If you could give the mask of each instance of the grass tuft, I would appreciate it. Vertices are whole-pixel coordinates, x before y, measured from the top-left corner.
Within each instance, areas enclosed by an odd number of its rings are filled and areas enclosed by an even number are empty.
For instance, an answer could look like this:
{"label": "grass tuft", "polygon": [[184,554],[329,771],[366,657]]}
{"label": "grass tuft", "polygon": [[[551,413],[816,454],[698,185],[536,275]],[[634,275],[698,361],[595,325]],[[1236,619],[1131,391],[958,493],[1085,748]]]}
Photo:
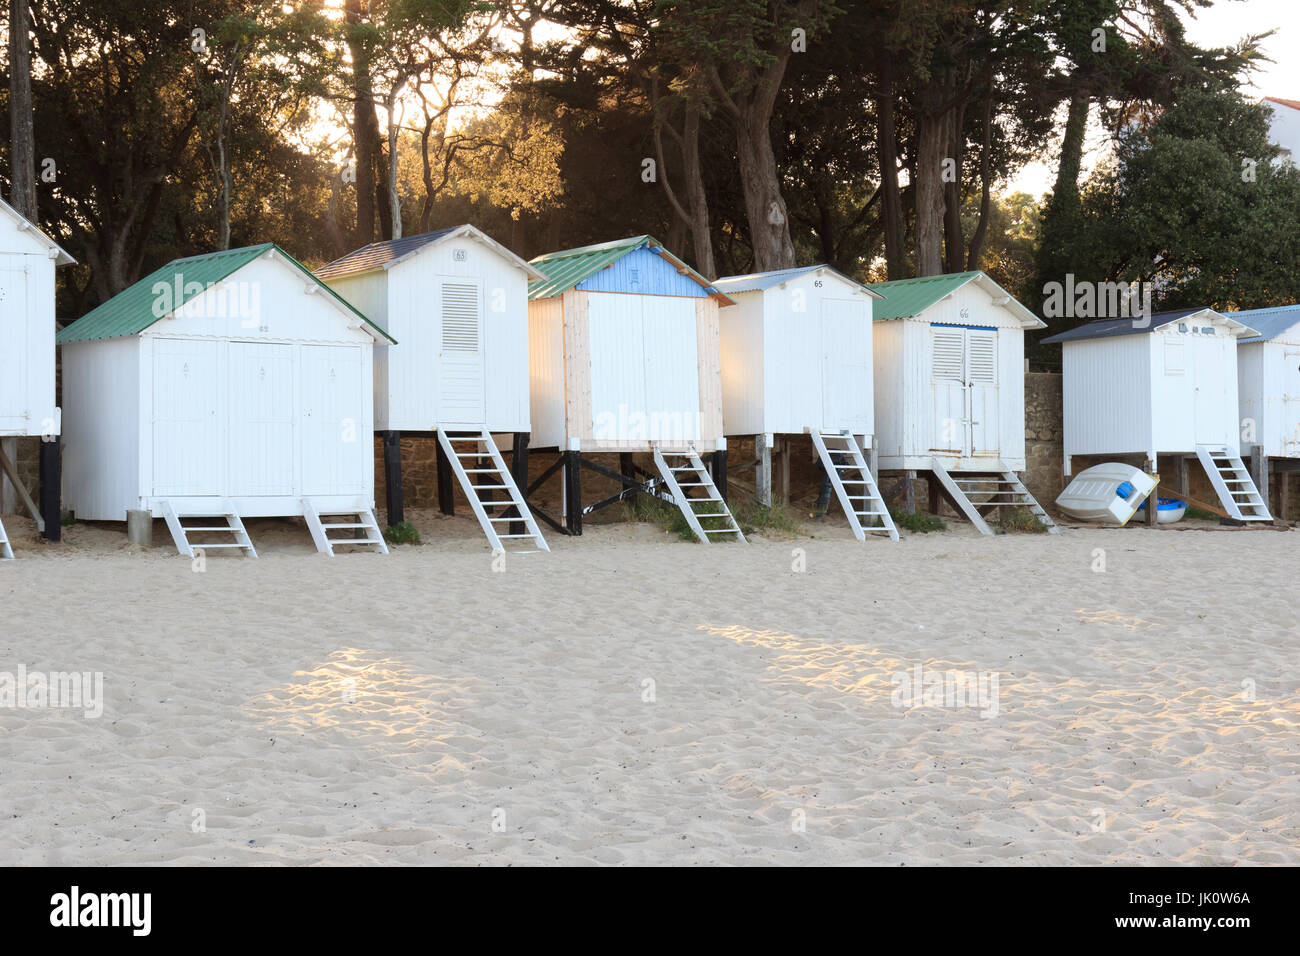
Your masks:
{"label": "grass tuft", "polygon": [[1048,529],[1032,512],[1025,508],[1020,507],[998,508],[999,514],[997,520],[992,524],[1002,533],[1047,533]]}
{"label": "grass tuft", "polygon": [[945,522],[937,516],[921,512],[909,513],[891,510],[891,516],[898,529],[922,533],[944,531],[947,527]]}
{"label": "grass tuft", "polygon": [[395,525],[391,525],[383,530],[384,537],[389,544],[398,545],[412,544],[417,545],[421,543],[420,533],[410,521],[404,521]]}

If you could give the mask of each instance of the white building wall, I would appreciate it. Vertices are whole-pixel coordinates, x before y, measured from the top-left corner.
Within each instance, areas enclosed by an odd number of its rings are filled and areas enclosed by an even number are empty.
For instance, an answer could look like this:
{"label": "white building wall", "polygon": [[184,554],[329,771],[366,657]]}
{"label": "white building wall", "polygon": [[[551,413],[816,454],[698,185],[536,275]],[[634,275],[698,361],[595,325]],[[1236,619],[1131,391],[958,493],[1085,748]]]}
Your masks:
{"label": "white building wall", "polygon": [[1064,446],[1066,456],[1152,452],[1152,359],[1148,335],[1134,334],[1109,340],[1097,339],[1066,343],[1062,347]]}
{"label": "white building wall", "polygon": [[766,315],[765,310],[765,291],[759,290],[732,295],[737,305],[719,310],[724,433],[728,435],[752,435],[769,431],[764,413],[764,387],[766,363],[778,366],[785,358],[764,348]]}
{"label": "white building wall", "polygon": [[432,244],[388,270],[388,331],[398,342],[388,353],[388,388],[392,397],[389,429],[425,431],[437,429],[440,422],[438,365],[441,351],[441,288],[443,280],[473,280],[481,291],[486,427],[497,432],[529,432],[530,426],[527,272],[482,243],[463,236]]}
{"label": "white building wall", "polygon": [[999,423],[999,456],[1012,470],[1023,471],[1026,465],[1025,425],[1026,421],[1024,367],[1024,332],[1020,329],[1000,328],[998,332],[998,397],[1000,418]]}
{"label": "white building wall", "polygon": [[[327,280],[327,284],[373,322],[399,342],[403,339],[389,325],[389,292],[388,273],[382,269],[371,272],[340,277]],[[389,354],[394,347],[386,342],[373,346],[374,362],[374,413],[376,430],[388,430],[391,413],[391,392],[389,386]]]}
{"label": "white building wall", "polygon": [[1271,110],[1269,122],[1269,140],[1282,148],[1284,152],[1281,159],[1295,163],[1300,160],[1300,111],[1284,105],[1265,101],[1265,106]]}
{"label": "white building wall", "polygon": [[902,455],[905,440],[903,419],[905,366],[904,351],[905,329],[910,323],[901,321],[878,321],[873,323],[874,416],[878,452],[880,456],[895,458]]}
{"label": "white building wall", "polygon": [[556,297],[529,302],[529,332],[531,443],[538,447],[566,448],[565,417],[565,354],[563,300]]}
{"label": "white building wall", "polygon": [[140,338],[129,337],[71,344],[62,348],[63,376],[63,406],[66,411],[63,438],[63,505],[82,520],[125,520],[127,510],[140,507],[139,453],[144,425],[140,402]]}
{"label": "white building wall", "polygon": [[[0,251],[0,436],[35,436],[58,431],[58,418],[55,406],[55,263],[42,248],[33,252]],[[0,237],[0,242],[10,247],[26,248],[37,244],[28,233]],[[7,226],[13,234],[11,219],[0,215],[0,226]]]}
{"label": "white building wall", "polygon": [[149,507],[159,516],[161,498],[174,499],[179,511],[215,497],[228,498],[242,515],[301,515],[301,496],[320,494],[323,507],[373,506],[372,339],[360,319],[319,289],[295,266],[263,256],[138,336],[65,346],[64,388],[69,410],[65,442],[65,495],[80,518],[122,521],[128,508]]}

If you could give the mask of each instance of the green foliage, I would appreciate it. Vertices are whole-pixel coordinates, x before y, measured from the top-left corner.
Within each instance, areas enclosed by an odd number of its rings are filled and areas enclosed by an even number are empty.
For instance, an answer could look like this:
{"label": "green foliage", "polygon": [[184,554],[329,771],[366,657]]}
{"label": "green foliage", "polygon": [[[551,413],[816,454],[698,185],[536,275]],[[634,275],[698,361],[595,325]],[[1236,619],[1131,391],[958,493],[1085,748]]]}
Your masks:
{"label": "green foliage", "polygon": [[[694,542],[698,541],[685,516],[677,507],[651,495],[637,494],[631,503],[624,503],[624,515],[629,520],[654,524],[686,541]],[[728,527],[726,518],[702,516],[717,510],[715,502],[697,501],[692,504],[702,530]],[[731,536],[717,536],[714,541],[734,540]]]}
{"label": "green foliage", "polygon": [[384,536],[387,542],[394,545],[401,545],[410,544],[417,545],[421,543],[421,537],[417,528],[410,521],[404,521],[395,525],[391,525],[384,529]]}
{"label": "green foliage", "polygon": [[[1189,306],[1208,306],[1229,310],[1286,304],[1300,297],[1300,247],[1293,238],[1300,233],[1300,174],[1291,164],[1275,164],[1279,150],[1269,142],[1266,107],[1246,101],[1238,92],[1191,88],[1181,90],[1177,104],[1120,138],[1115,161],[1097,171],[1083,190],[1080,218],[1063,251],[1078,281],[1155,282],[1157,310]],[[1078,318],[1056,321],[1057,328],[1077,325]]]}
{"label": "green foliage", "polygon": [[1027,509],[1020,507],[998,508],[999,514],[993,525],[1000,533],[1047,533],[1048,529],[1034,514]]}
{"label": "green foliage", "polygon": [[1222,516],[1210,511],[1188,504],[1183,518],[1188,519],[1218,522]]}
{"label": "green foliage", "polygon": [[732,506],[733,515],[743,532],[747,535],[753,532],[772,532],[794,534],[801,530],[800,523],[785,506],[778,503],[768,507],[762,506],[745,499],[734,502]]}
{"label": "green foliage", "polygon": [[896,526],[901,530],[923,533],[942,531],[947,529],[946,523],[940,517],[921,512],[911,513],[891,510],[891,516]]}

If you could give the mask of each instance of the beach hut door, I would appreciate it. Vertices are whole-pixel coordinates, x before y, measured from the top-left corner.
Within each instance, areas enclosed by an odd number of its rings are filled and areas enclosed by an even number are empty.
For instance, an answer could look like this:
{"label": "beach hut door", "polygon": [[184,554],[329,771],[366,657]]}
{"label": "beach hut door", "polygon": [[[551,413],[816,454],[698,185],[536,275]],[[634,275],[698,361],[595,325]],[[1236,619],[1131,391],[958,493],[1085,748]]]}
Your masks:
{"label": "beach hut door", "polygon": [[370,439],[364,416],[363,398],[362,349],[357,346],[304,345],[302,349],[301,413],[302,417],[302,486],[304,495],[319,496],[363,493],[368,489],[366,469],[371,467],[368,455],[356,453],[357,443],[367,444]]}
{"label": "beach hut door", "polygon": [[294,490],[294,346],[286,344],[231,342],[228,353],[230,420],[229,442],[230,494],[236,496],[292,495]]}
{"label": "beach hut door", "polygon": [[441,373],[439,377],[439,420],[446,425],[482,426],[486,421],[485,398],[485,375],[483,345],[483,317],[481,288],[476,280],[459,279],[443,281],[441,289]]}
{"label": "beach hut door", "polygon": [[0,263],[0,432],[16,429],[26,431],[29,424],[25,419],[30,406],[27,385],[26,369],[30,359],[28,340],[30,318],[27,294],[27,268]]}
{"label": "beach hut door", "polygon": [[967,408],[965,330],[958,327],[944,326],[932,326],[932,440],[931,451],[968,457],[970,449],[970,432]]}
{"label": "beach hut door", "polygon": [[1286,349],[1284,353],[1283,384],[1283,444],[1284,454],[1289,457],[1300,457],[1300,349]]}
{"label": "beach hut door", "polygon": [[998,422],[997,331],[993,329],[978,329],[932,325],[932,377],[933,435],[931,451],[964,457],[979,456],[996,456],[998,452]]}
{"label": "beach hut door", "polygon": [[870,357],[872,333],[868,302],[860,300],[825,299],[822,303],[822,428],[836,430],[847,429],[855,435],[869,431],[869,411],[872,402]]}
{"label": "beach hut door", "polygon": [[970,446],[972,456],[997,456],[999,452],[999,418],[997,362],[997,331],[993,329],[967,329],[966,333],[967,387],[969,396]]}
{"label": "beach hut door", "polygon": [[218,416],[217,362],[218,342],[210,340],[171,339],[160,337],[153,339],[152,388],[152,430],[153,494],[160,497],[217,495],[221,492],[223,456]]}

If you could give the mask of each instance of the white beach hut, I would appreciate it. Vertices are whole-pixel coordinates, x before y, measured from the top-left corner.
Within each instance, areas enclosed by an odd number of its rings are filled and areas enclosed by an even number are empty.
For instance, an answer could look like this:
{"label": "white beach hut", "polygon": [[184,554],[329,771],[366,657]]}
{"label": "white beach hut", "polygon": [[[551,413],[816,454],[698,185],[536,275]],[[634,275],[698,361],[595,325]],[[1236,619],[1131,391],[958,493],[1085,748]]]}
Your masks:
{"label": "white beach hut", "polygon": [[1179,472],[1179,495],[1187,496],[1186,460],[1197,457],[1219,498],[1225,515],[1241,521],[1272,519],[1240,457],[1237,344],[1240,337],[1256,335],[1255,331],[1233,318],[1208,309],[1196,308],[1154,314],[1149,320],[1128,318],[1094,321],[1042,341],[1062,344],[1064,439],[1064,472],[1067,479],[1073,474],[1073,455],[1140,456],[1146,471],[1157,475],[1160,457],[1173,457]]}
{"label": "white beach hut", "polygon": [[375,342],[391,342],[385,334],[274,243],[175,260],[120,293],[59,333],[63,356],[67,503],[79,519],[121,521],[132,511],[165,518],[180,553],[192,556],[194,549],[233,548],[257,556],[242,517],[304,516],[319,550],[331,555],[341,543],[387,550],[373,515],[372,349]]}
{"label": "white beach hut", "polygon": [[1223,314],[1256,330],[1259,334],[1237,338],[1237,356],[1241,450],[1243,457],[1248,457],[1261,497],[1270,501],[1271,473],[1280,475],[1279,514],[1289,515],[1288,474],[1300,470],[1300,304]]}
{"label": "white beach hut", "polygon": [[763,506],[771,503],[772,450],[779,435],[782,440],[783,468],[788,467],[788,440],[791,435],[809,434],[856,538],[862,540],[870,529],[898,537],[867,460],[874,436],[872,301],[881,295],[823,264],[762,273],[727,277],[715,281],[716,288],[736,301],[736,307],[720,310],[723,426],[728,437],[753,436],[756,455],[756,497]]}
{"label": "white beach hut", "polygon": [[[56,406],[55,343],[55,267],[73,263],[72,257],[4,201],[0,199],[0,486],[7,481],[47,538],[58,541],[60,525],[58,442],[49,440],[60,433],[60,410]],[[44,437],[41,455],[41,507],[37,506],[19,478],[15,465],[17,437]],[[13,558],[13,550],[0,521],[0,559]]]}
{"label": "white beach hut", "polygon": [[[699,540],[743,538],[725,502],[726,441],[723,432],[718,309],[733,306],[732,300],[648,235],[546,254],[531,261],[544,276],[529,287],[533,444],[562,452],[558,467],[564,468],[564,525],[535,508],[552,525],[571,534],[580,534],[582,515],[622,499],[622,495],[585,507],[581,503],[580,469],[585,467],[621,482],[625,494],[652,493],[676,504]],[[631,456],[639,451],[653,454],[655,472],[637,470]],[[619,472],[591,460],[591,454],[619,453]]]}
{"label": "white beach hut", "polygon": [[902,471],[908,481],[923,472],[929,476],[932,508],[942,495],[984,534],[993,534],[983,515],[1000,506],[1025,507],[1052,531],[1058,530],[1018,477],[1025,470],[1024,331],[1045,327],[1043,322],[984,273],[977,271],[872,284],[870,288],[884,296],[874,307],[875,420],[879,471]]}
{"label": "white beach hut", "polygon": [[[506,544],[549,550],[493,437],[493,433],[513,433],[517,467],[527,460],[524,445],[530,430],[528,283],[542,274],[472,225],[464,225],[365,246],[317,270],[317,275],[400,343],[375,348],[375,429],[383,434],[389,525],[403,521],[400,444],[401,436],[437,436],[439,500],[443,513],[453,514],[451,478],[457,478],[494,551],[506,549]],[[504,505],[503,517],[492,514]]]}

